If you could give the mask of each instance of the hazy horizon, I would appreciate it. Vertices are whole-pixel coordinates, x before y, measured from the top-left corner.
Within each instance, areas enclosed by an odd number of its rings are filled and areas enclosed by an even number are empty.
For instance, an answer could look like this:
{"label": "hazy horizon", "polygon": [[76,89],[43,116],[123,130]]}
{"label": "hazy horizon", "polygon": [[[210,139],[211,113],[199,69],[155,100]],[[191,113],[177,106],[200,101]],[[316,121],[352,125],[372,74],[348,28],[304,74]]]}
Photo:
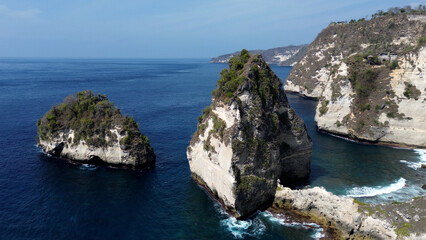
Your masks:
{"label": "hazy horizon", "polygon": [[382,1],[361,0],[357,1],[325,1],[313,0],[296,2],[273,0],[260,4],[256,1],[192,0],[181,2],[168,0],[159,2],[149,1],[123,1],[119,3],[112,0],[78,0],[70,2],[57,2],[52,0],[34,1],[24,0],[20,1],[0,0],[0,58],[103,58],[148,59],[181,58],[204,59],[244,49],[266,49],[291,45],[308,44],[314,40],[318,33],[332,21],[342,21],[367,17],[379,10],[386,10],[392,7],[425,4],[425,0],[416,2],[398,0]]}

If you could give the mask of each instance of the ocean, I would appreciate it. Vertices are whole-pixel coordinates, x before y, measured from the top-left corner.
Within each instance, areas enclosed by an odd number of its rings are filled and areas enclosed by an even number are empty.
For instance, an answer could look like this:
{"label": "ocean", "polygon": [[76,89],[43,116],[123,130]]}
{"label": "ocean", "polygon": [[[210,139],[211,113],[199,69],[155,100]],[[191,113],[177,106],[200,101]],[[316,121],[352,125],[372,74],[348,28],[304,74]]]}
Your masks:
{"label": "ocean", "polygon": [[[11,59],[2,58],[0,65],[0,239],[218,239],[314,239],[320,237],[320,229],[311,228],[272,217],[268,212],[259,213],[257,217],[246,221],[238,221],[228,215],[191,178],[186,156],[186,149],[197,124],[197,117],[211,101],[211,92],[214,88],[220,72],[227,64],[210,64],[207,59]],[[87,89],[104,94],[126,114],[134,117],[144,134],[148,136],[157,156],[156,168],[143,171],[122,170],[103,167],[88,167],[76,165],[46,156],[36,146],[36,121],[54,105],[60,103],[67,95]],[[291,105],[304,120],[313,141],[312,173],[308,185],[321,186],[338,195],[356,197],[363,201],[373,203],[410,200],[414,196],[426,194],[421,188],[426,176],[417,170],[422,162],[426,163],[426,151],[401,149],[357,143],[318,132],[314,123],[315,101],[288,94]],[[288,75],[291,67],[271,67],[283,81]]]}

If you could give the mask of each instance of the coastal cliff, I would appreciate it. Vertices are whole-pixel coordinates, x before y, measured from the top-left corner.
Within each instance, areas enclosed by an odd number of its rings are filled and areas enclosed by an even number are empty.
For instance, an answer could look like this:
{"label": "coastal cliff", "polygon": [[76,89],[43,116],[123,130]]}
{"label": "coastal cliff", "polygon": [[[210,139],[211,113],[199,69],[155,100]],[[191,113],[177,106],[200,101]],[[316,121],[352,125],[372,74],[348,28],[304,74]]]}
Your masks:
{"label": "coastal cliff", "polygon": [[84,91],[67,97],[62,104],[55,106],[44,115],[37,123],[38,130],[37,143],[40,148],[45,152],[55,157],[62,158],[78,162],[127,168],[138,169],[150,167],[154,166],[156,157],[147,137],[140,133],[138,125],[133,118],[121,115],[120,110],[115,107],[113,103],[109,101],[105,95],[94,94],[90,91]]}
{"label": "coastal cliff", "polygon": [[224,69],[221,73],[221,77],[217,84],[217,88],[212,92],[213,97],[212,104],[203,110],[203,115],[198,118],[197,130],[194,134],[187,151],[190,168],[193,178],[203,186],[220,201],[225,208],[238,218],[246,218],[258,210],[267,208],[273,201],[278,179],[283,184],[308,178],[310,173],[310,165],[312,149],[312,144],[302,119],[298,117],[289,104],[282,87],[282,82],[273,72],[260,55],[250,56],[247,50],[243,50],[240,55],[232,58],[229,62],[229,69]]}
{"label": "coastal cliff", "polygon": [[[305,45],[289,46],[281,47],[264,50],[250,50],[249,53],[253,55],[257,54],[261,54],[264,60],[269,64],[275,64],[281,66],[293,66],[303,57],[307,50],[308,45],[304,44]],[[210,62],[213,63],[227,63],[233,57],[239,55],[239,52],[229,54],[225,54],[211,59]]]}
{"label": "coastal cliff", "polygon": [[317,187],[299,190],[293,190],[282,186],[278,186],[273,207],[268,210],[274,213],[280,213],[284,212],[299,221],[312,221],[321,225],[328,234],[327,239],[424,239],[426,236],[426,199],[423,197],[417,197],[404,203],[396,202],[389,204],[383,204],[373,205],[364,203],[352,198],[346,197],[340,197],[328,192],[322,187]]}
{"label": "coastal cliff", "polygon": [[301,95],[318,99],[315,118],[319,130],[349,137],[355,139],[394,145],[420,147],[426,147],[426,16],[424,10],[418,10],[414,13],[398,9],[398,14],[395,10],[378,14],[370,20],[352,20],[348,23],[333,23],[323,30],[309,47],[304,57],[295,65],[285,84],[285,91],[295,92]]}

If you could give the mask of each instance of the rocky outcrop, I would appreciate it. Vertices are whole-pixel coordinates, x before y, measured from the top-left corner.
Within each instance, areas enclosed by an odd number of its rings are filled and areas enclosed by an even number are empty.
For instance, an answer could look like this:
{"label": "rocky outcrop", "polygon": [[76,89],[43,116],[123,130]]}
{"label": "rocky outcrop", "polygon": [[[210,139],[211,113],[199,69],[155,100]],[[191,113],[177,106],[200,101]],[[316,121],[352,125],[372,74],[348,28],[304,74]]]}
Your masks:
{"label": "rocky outcrop", "polygon": [[[305,45],[289,46],[281,47],[264,50],[249,50],[250,54],[261,54],[265,61],[269,64],[275,64],[281,66],[293,66],[303,57],[307,50],[308,45],[304,44]],[[211,59],[210,62],[213,63],[227,63],[233,57],[239,55],[239,52],[229,54],[225,54]]]}
{"label": "rocky outcrop", "polygon": [[105,95],[96,95],[89,91],[84,91],[67,97],[61,105],[54,107],[41,118],[37,123],[38,129],[38,134],[37,139],[38,145],[45,152],[55,157],[62,158],[78,162],[85,163],[137,169],[145,168],[154,166],[156,157],[150,144],[148,138],[140,133],[138,125],[131,117],[121,115],[120,111],[107,99]]}
{"label": "rocky outcrop", "polygon": [[247,51],[242,50],[241,55],[230,59],[229,68],[221,71],[221,78],[212,94],[213,98],[211,105],[203,110],[203,115],[198,118],[199,123],[188,148],[187,153],[192,176],[222,202],[224,207],[238,217],[243,218],[262,208],[268,207],[273,201],[278,179],[283,183],[309,178],[310,171],[311,142],[302,119],[298,117],[294,110],[290,107],[282,87],[282,82],[273,72],[265,62],[261,55],[250,56]]}
{"label": "rocky outcrop", "polygon": [[307,53],[296,65],[292,70],[286,82],[285,90],[298,93],[305,96],[319,99],[316,111],[315,119],[320,130],[361,140],[406,146],[426,147],[426,28],[421,17],[415,17],[410,13],[389,14],[374,18],[368,21],[363,20],[355,21],[345,24],[332,24],[321,32],[315,40],[309,47]]}
{"label": "rocky outcrop", "polygon": [[370,205],[351,198],[335,196],[321,187],[299,190],[292,190],[289,188],[279,186],[275,196],[274,207],[275,212],[280,211],[296,213],[304,217],[319,224],[325,228],[333,228],[337,230],[334,239],[422,239],[426,236],[426,221],[425,198],[415,198],[405,203],[396,202],[389,204]]}

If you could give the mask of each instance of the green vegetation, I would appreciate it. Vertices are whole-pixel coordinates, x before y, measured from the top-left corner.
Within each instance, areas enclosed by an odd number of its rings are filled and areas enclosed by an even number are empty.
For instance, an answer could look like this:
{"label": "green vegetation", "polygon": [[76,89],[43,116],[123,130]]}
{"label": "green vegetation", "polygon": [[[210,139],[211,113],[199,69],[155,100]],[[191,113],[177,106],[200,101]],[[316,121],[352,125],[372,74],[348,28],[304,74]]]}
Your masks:
{"label": "green vegetation", "polygon": [[240,53],[240,55],[234,57],[229,60],[229,68],[224,70],[220,73],[221,77],[218,81],[216,89],[213,90],[212,94],[215,99],[222,100],[226,102],[231,100],[235,94],[235,92],[242,83],[249,80],[253,87],[252,93],[257,93],[260,97],[261,103],[263,103],[271,97],[275,100],[277,90],[279,90],[281,85],[280,81],[273,81],[277,78],[267,64],[260,66],[261,71],[256,63],[260,64],[259,60],[257,56],[253,56],[250,66],[244,68],[251,56],[247,50],[243,49]]}
{"label": "green vegetation", "polygon": [[320,116],[324,115],[328,110],[328,107],[327,107],[329,103],[329,100],[324,100],[326,101],[322,101],[321,104],[320,109],[319,107],[320,115]]}
{"label": "green vegetation", "polygon": [[365,104],[360,104],[358,105],[358,109],[363,112],[363,111],[370,110],[371,108],[370,104],[368,103],[363,103]]}
{"label": "green vegetation", "polygon": [[390,69],[392,70],[396,69],[399,65],[398,66],[398,62],[399,61],[396,60],[392,61],[392,62],[389,66]]}
{"label": "green vegetation", "polygon": [[267,181],[263,178],[258,177],[253,175],[250,175],[246,176],[241,176],[240,182],[238,184],[238,188],[239,190],[248,191],[254,186],[252,185],[261,184],[262,184],[266,182]]}
{"label": "green vegetation", "polygon": [[405,223],[403,224],[399,227],[394,230],[397,235],[397,236],[402,237],[400,236],[405,237],[411,236],[410,235],[410,231],[408,230],[412,227],[411,226],[409,223]]}
{"label": "green vegetation", "polygon": [[394,15],[402,13],[421,14],[426,14],[426,10],[425,6],[420,4],[416,7],[412,7],[409,5],[408,5],[403,8],[396,7],[388,9],[388,11],[387,11],[380,10],[370,16],[373,18],[376,18],[389,15]]}
{"label": "green vegetation", "polygon": [[394,201],[390,204],[404,204],[402,202]]}
{"label": "green vegetation", "polygon": [[388,112],[387,115],[388,118],[395,118],[396,117],[396,113],[394,112]]}
{"label": "green vegetation", "polygon": [[378,112],[381,108],[381,106],[376,104],[375,107],[375,111]]}
{"label": "green vegetation", "polygon": [[[127,134],[120,142],[126,146],[137,146],[143,148],[149,147],[149,142],[148,138],[140,133],[138,124],[132,117],[126,116],[122,116],[120,110],[115,107],[113,103],[109,101],[105,95],[95,94],[89,90],[85,91],[79,92],[77,94],[66,97],[63,103],[58,106],[52,107],[37,123],[39,137],[43,140],[47,140],[58,135],[60,131],[74,130],[74,136],[72,143],[76,144],[83,140],[88,144],[95,147],[105,147],[117,141],[117,135],[110,131],[115,125],[122,129],[120,134]],[[71,139],[67,141],[71,143]]]}
{"label": "green vegetation", "polygon": [[216,136],[220,137],[221,140],[223,140],[224,131],[226,127],[226,123],[215,114],[211,114],[213,121],[213,129],[209,132],[212,134]]}
{"label": "green vegetation", "polygon": [[250,58],[250,54],[247,50],[243,49],[238,56],[233,57],[228,61],[229,68],[222,70],[220,74],[221,78],[217,81],[217,87],[212,93],[213,97],[220,99],[225,99],[225,100],[229,99],[233,97],[234,93],[240,84],[245,81],[245,77],[241,75],[241,70],[243,70],[244,66]]}
{"label": "green vegetation", "polygon": [[421,36],[418,40],[418,47],[423,46],[426,42],[426,37]]}
{"label": "green vegetation", "polygon": [[404,93],[403,93],[405,97],[409,98],[407,99],[414,98],[416,100],[418,100],[418,98],[421,94],[420,90],[418,90],[415,86],[410,83],[406,82],[403,83],[406,85]]}
{"label": "green vegetation", "polygon": [[360,201],[356,199],[353,200],[354,203],[359,205],[360,206],[366,206],[369,204]]}

